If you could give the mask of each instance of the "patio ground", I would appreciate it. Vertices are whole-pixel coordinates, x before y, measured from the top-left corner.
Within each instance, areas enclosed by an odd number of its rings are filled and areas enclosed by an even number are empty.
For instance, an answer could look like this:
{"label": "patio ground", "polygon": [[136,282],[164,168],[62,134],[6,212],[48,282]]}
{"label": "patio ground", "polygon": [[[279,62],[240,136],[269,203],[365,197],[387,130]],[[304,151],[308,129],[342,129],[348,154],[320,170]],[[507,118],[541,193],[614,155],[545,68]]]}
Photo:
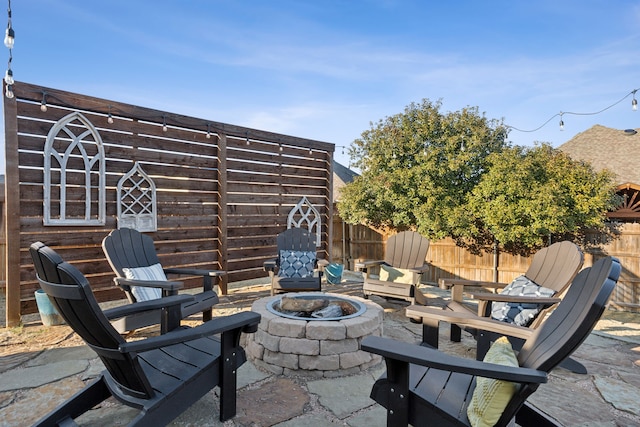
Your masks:
{"label": "patio ground", "polygon": [[[371,386],[385,368],[381,365],[361,374],[332,379],[283,376],[262,371],[248,362],[238,370],[238,412],[235,418],[224,423],[218,422],[218,400],[216,388],[169,425],[174,426],[274,426],[283,427],[306,426],[363,426],[372,427],[385,425],[385,411],[368,397]],[[586,375],[578,375],[561,368],[552,371],[548,384],[543,384],[529,400],[567,426],[640,426],[640,314],[607,311],[595,330],[574,355],[590,372]],[[24,327],[0,329],[0,426],[29,425],[83,386],[84,381],[97,375],[103,369],[97,358],[67,326],[43,327],[37,314],[24,317]],[[418,342],[422,326],[410,323],[404,315],[406,303],[371,297],[385,309],[384,335],[401,341]],[[214,316],[250,309],[254,300],[270,295],[266,278],[249,283],[235,284],[216,308]],[[126,425],[136,412],[110,399],[80,419],[81,425],[104,426]],[[447,329],[442,327],[440,344],[443,351],[474,358],[475,341],[464,332],[462,343],[449,343]],[[325,285],[325,291],[361,296],[361,279],[356,273],[347,272],[340,285]],[[432,305],[441,305],[448,297],[447,292],[426,285],[422,290]],[[157,330],[152,328],[136,333],[140,336],[156,334]],[[0,305],[4,310],[4,301],[0,300]]]}

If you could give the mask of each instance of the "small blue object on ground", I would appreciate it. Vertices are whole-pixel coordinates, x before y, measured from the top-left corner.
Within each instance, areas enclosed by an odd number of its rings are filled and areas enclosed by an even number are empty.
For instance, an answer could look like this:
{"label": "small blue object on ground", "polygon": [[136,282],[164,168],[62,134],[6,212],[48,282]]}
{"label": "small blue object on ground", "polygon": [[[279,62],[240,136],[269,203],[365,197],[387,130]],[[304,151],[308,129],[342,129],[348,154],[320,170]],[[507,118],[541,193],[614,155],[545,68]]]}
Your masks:
{"label": "small blue object on ground", "polygon": [[331,284],[340,284],[344,267],[342,264],[335,263],[331,263],[326,266],[324,270],[327,282]]}

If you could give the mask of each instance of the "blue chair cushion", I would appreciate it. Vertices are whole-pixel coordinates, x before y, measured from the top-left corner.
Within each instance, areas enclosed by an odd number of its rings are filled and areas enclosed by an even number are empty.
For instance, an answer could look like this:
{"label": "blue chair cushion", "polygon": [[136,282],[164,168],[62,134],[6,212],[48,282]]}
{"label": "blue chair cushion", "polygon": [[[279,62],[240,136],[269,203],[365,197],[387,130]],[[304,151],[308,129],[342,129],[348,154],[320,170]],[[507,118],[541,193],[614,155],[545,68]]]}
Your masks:
{"label": "blue chair cushion", "polygon": [[302,251],[280,250],[280,265],[278,273],[278,277],[295,278],[304,278],[313,276],[316,263],[316,253],[309,251]]}
{"label": "blue chair cushion", "polygon": [[[518,303],[492,302],[491,316],[493,319],[522,326],[528,326],[544,306],[538,304]],[[499,293],[506,295],[527,296],[550,297],[556,293],[552,290],[541,286],[522,275],[515,279]]]}

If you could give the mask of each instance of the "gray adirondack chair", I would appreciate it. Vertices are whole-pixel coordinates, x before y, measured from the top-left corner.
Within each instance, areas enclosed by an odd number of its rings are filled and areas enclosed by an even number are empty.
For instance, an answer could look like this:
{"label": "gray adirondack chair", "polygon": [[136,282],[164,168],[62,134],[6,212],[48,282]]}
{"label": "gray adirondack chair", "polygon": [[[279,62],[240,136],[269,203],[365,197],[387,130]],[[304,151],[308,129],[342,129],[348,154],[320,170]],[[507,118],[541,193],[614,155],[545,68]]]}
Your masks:
{"label": "gray adirondack chair", "polygon": [[[423,341],[433,347],[438,348],[439,326],[440,322],[450,323],[450,340],[459,342],[461,338],[461,326],[473,334],[477,341],[476,358],[481,361],[492,343],[498,336],[507,335],[515,348],[520,348],[525,340],[521,337],[538,328],[560,301],[575,276],[583,265],[583,253],[577,245],[568,241],[562,241],[542,249],[535,254],[529,267],[524,276],[541,286],[554,291],[554,295],[548,297],[524,295],[506,295],[499,293],[491,293],[477,289],[484,287],[499,289],[503,288],[508,284],[502,283],[449,279],[439,280],[442,288],[451,288],[451,299],[443,310],[427,307],[407,307],[406,315],[415,321],[423,323]],[[484,329],[480,330],[473,325],[474,320],[490,318],[492,302],[504,302],[520,304],[540,305],[543,307],[526,327],[519,327],[503,322],[492,322],[482,323]],[[586,373],[586,367],[569,357],[560,365],[577,373]],[[478,301],[477,313],[463,302],[463,294]]]}
{"label": "gray adirondack chair", "polygon": [[[322,283],[323,268],[328,265],[328,261],[317,259],[316,237],[306,229],[293,227],[279,233],[276,238],[278,254],[277,258],[264,262],[263,267],[269,274],[271,285],[271,295],[288,292],[313,291],[321,291]],[[293,262],[289,262],[289,258],[293,258]],[[283,265],[283,262],[288,262],[288,265]]]}
{"label": "gray adirondack chair", "polygon": [[[160,264],[152,238],[134,229],[122,228],[111,231],[103,240],[102,247],[109,264],[116,275],[114,279],[115,284],[123,290],[131,303],[139,302],[134,294],[134,286],[146,288],[158,288],[162,290],[162,296],[176,295],[183,286],[182,282],[163,280],[143,280],[127,278],[126,269],[146,268]],[[169,330],[177,326],[182,319],[199,312],[203,312],[203,322],[212,319],[212,307],[220,301],[213,287],[213,280],[227,273],[223,271],[188,268],[161,268],[166,275],[172,274],[186,276],[201,276],[203,281],[203,291],[194,295],[193,299],[182,304],[180,310],[151,312],[140,313],[120,319],[114,325],[119,332],[124,332],[160,323],[163,331]]]}
{"label": "gray adirondack chair", "polygon": [[[422,278],[422,274],[430,268],[425,261],[430,241],[415,231],[404,231],[389,237],[387,241],[384,260],[372,260],[356,263],[356,269],[362,272],[364,277],[363,292],[366,299],[372,295],[405,300],[413,304],[425,304],[425,299],[418,287]],[[404,269],[410,277],[403,283],[399,281],[382,280],[371,275],[374,270],[379,272],[386,267],[394,269]]]}
{"label": "gray adirondack chair", "polygon": [[144,311],[153,311],[164,305],[179,305],[189,295],[172,296],[124,306],[102,312],[95,298],[88,282],[81,272],[66,262],[54,251],[38,241],[29,247],[39,283],[66,322],[100,358],[106,369],[94,380],[35,424],[39,426],[76,425],[73,420],[101,402],[112,396],[123,404],[140,410],[139,414],[130,422],[129,426],[147,426],[164,425],[174,419],[216,386],[220,386],[220,420],[225,421],[236,414],[236,371],[246,360],[245,352],[239,344],[241,333],[256,332],[260,317],[258,313],[246,312],[220,317],[193,328],[178,328],[161,335],[142,340],[127,342],[114,328],[108,320]]}
{"label": "gray adirondack chair", "polygon": [[500,365],[449,355],[427,346],[406,343],[380,337],[366,337],[361,344],[361,349],[384,356],[387,368],[386,374],[374,383],[371,394],[372,398],[387,409],[387,425],[396,427],[409,425],[470,426],[467,409],[476,386],[476,377],[492,378],[514,382],[519,386],[516,392],[510,399],[495,426],[505,426],[514,420],[521,426],[561,426],[558,422],[526,403],[526,399],[537,390],[540,384],[547,381],[547,374],[575,351],[587,337],[601,316],[622,270],[616,258],[606,257],[580,272],[575,278],[566,295],[546,321],[530,335],[517,355],[518,367]]}

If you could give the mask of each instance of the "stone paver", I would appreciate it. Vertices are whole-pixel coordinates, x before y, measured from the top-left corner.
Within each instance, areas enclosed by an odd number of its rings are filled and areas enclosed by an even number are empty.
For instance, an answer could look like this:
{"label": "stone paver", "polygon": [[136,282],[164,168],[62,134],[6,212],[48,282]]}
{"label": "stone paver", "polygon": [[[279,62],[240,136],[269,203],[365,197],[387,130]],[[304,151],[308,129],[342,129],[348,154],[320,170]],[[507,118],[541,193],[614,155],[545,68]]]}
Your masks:
{"label": "stone paver", "polygon": [[[318,378],[298,376],[290,370],[274,373],[248,362],[238,370],[238,411],[236,417],[224,423],[218,421],[219,399],[217,387],[172,422],[169,426],[264,427],[330,426],[373,427],[385,425],[386,411],[368,397],[373,382],[385,369],[380,364],[365,371],[338,378]],[[582,345],[574,355],[590,372],[586,375],[577,375],[560,368],[551,372],[548,384],[544,384],[528,399],[531,403],[549,413],[567,427],[601,427],[640,426],[640,314],[623,314],[607,312],[595,331]],[[47,343],[46,350],[31,351],[28,342],[20,341],[20,331],[4,330],[0,337],[0,351],[0,405],[0,426],[30,425],[82,387],[86,381],[97,376],[103,368],[99,359],[63,327],[54,327],[37,339]],[[384,307],[384,336],[408,342],[418,342],[422,327],[409,322],[403,314],[407,303],[388,301],[373,296],[371,300]],[[80,425],[103,426],[126,425],[138,412],[109,399],[77,420]],[[262,286],[223,296],[215,315],[224,315],[250,308],[253,302],[268,295],[268,286]],[[448,342],[448,328],[442,327],[439,345],[442,351],[472,358],[475,354],[475,340],[465,332],[461,343]],[[327,287],[326,291],[361,296],[360,284],[352,283]],[[422,289],[432,305],[440,305],[447,294],[437,288],[426,287]],[[6,344],[12,336],[19,344],[14,348],[27,350],[12,352]],[[243,336],[244,348],[251,350]]]}

